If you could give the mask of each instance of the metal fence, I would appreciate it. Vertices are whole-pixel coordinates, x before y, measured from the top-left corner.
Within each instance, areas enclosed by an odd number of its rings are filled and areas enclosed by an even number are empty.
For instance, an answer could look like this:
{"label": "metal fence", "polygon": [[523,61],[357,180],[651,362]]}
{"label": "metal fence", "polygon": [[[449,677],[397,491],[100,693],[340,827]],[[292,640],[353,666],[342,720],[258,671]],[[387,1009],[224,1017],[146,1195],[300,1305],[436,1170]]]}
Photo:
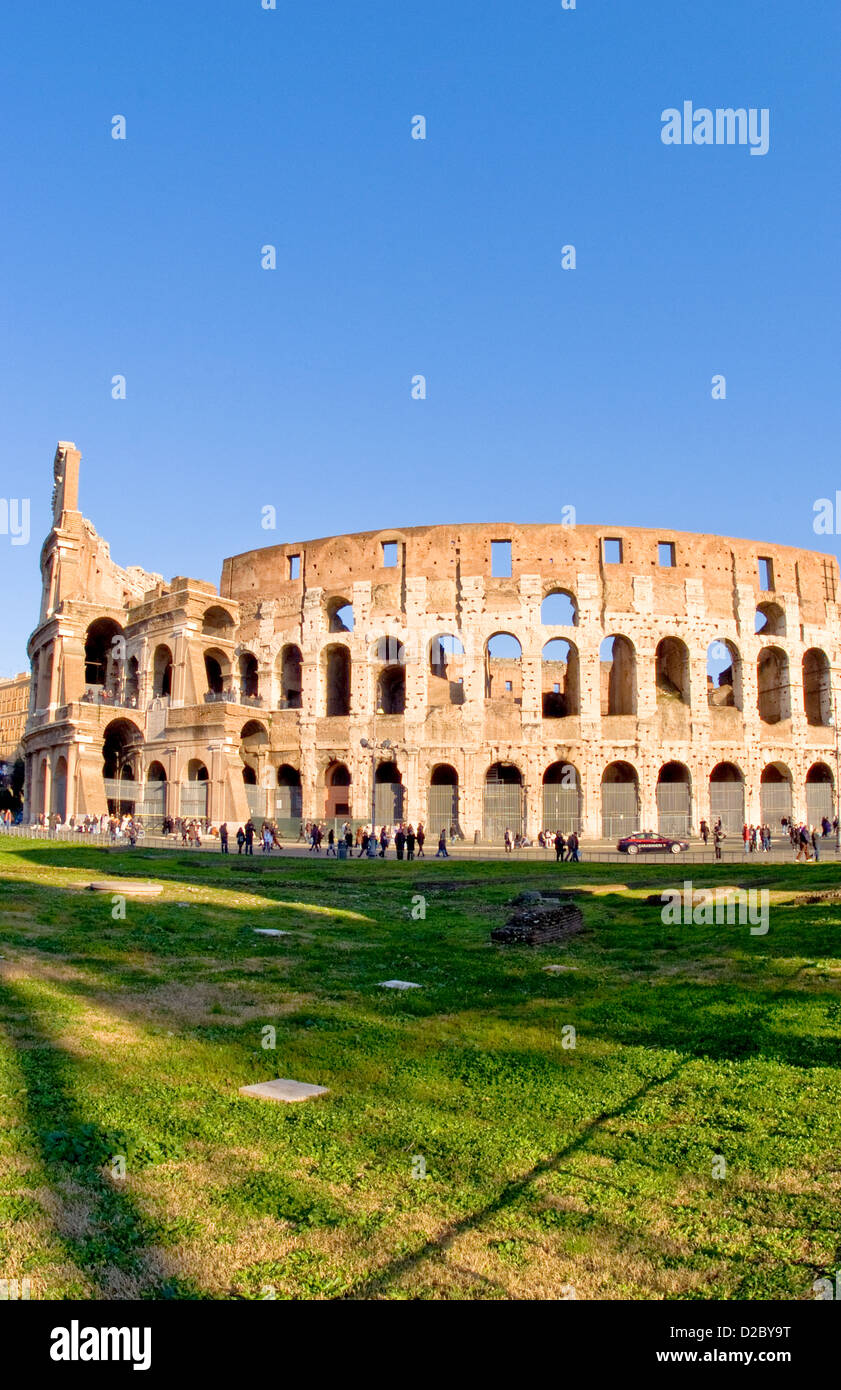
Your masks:
{"label": "metal fence", "polygon": [[736,782],[710,781],[710,810],[713,827],[720,818],[723,830],[727,834],[741,835],[745,820],[744,807],[744,784],[740,781]]}
{"label": "metal fence", "polygon": [[544,784],[542,791],[542,828],[557,833],[567,834],[575,832],[580,834],[583,820],[583,795],[579,786],[565,786],[558,784]]}
{"label": "metal fence", "polygon": [[483,838],[487,841],[503,841],[506,828],[513,836],[524,831],[524,813],[523,788],[520,784],[497,783],[487,783],[484,788],[483,807]]}
{"label": "metal fence", "polygon": [[427,826],[431,834],[437,835],[442,828],[446,829],[449,840],[450,826],[459,827],[459,798],[457,785],[430,785],[428,792]]}
{"label": "metal fence", "polygon": [[206,818],[208,803],[208,781],[189,781],[181,784],[180,799],[180,815],[185,818]]}
{"label": "metal fence", "polygon": [[378,826],[390,826],[404,819],[404,795],[405,789],[401,783],[376,783],[375,792],[375,821]]}
{"label": "metal fence", "polygon": [[833,798],[833,787],[831,782],[806,782],[806,793],[807,820],[810,825],[819,825],[824,816],[832,822],[835,814]]}
{"label": "metal fence", "polygon": [[656,790],[656,798],[658,814],[658,832],[670,836],[687,837],[691,832],[691,804],[690,785],[684,781],[672,783],[658,783]]}
{"label": "metal fence", "polygon": [[779,823],[782,818],[790,819],[792,814],[792,790],[791,783],[787,781],[780,782],[760,782],[760,812],[762,823],[770,826],[773,831],[778,831],[780,827]]}
{"label": "metal fence", "polygon": [[640,817],[637,784],[630,783],[602,783],[601,790],[602,829],[603,837],[609,839],[619,838],[635,832],[640,828]]}

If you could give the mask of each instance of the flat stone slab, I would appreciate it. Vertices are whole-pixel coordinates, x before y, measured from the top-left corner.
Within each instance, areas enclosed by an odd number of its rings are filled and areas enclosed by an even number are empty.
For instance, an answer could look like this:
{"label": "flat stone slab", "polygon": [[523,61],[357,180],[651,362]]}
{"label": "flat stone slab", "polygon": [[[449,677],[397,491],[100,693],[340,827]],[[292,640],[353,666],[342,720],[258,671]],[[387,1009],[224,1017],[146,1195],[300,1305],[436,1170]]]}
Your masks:
{"label": "flat stone slab", "polygon": [[577,967],[555,964],[544,966],[543,968],[544,972],[555,975],[575,971]]}
{"label": "flat stone slab", "polygon": [[380,982],[380,987],[391,989],[404,990],[422,987],[416,983],[394,979],[383,982]]}
{"label": "flat stone slab", "polygon": [[261,934],[276,937],[285,936],[291,934],[287,931],[278,929],[252,929],[255,934]]}
{"label": "flat stone slab", "polygon": [[288,1079],[277,1079],[238,1088],[240,1094],[278,1102],[290,1103],[304,1101],[328,1093],[328,1088]]}
{"label": "flat stone slab", "polygon": [[160,895],[163,891],[163,886],[149,881],[112,879],[110,880],[90,882],[86,887],[91,891],[129,896],[152,897]]}

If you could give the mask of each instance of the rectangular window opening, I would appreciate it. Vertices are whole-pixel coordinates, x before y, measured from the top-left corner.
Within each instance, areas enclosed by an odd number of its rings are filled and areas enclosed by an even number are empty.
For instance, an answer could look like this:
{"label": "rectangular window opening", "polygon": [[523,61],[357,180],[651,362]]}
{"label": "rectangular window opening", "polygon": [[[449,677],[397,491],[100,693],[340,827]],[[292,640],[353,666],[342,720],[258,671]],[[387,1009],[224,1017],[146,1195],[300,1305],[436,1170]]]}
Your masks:
{"label": "rectangular window opening", "polygon": [[758,557],[758,563],[759,583],[761,591],[769,592],[774,590],[774,583],[773,562],[771,558],[767,557]]}
{"label": "rectangular window opening", "polygon": [[623,541],[619,538],[605,538],[603,541],[603,558],[605,564],[623,564]]}
{"label": "rectangular window opening", "polygon": [[396,567],[398,562],[398,545],[396,541],[388,541],[382,543],[382,563],[384,567]]}
{"label": "rectangular window opening", "polygon": [[660,567],[674,568],[676,564],[675,545],[673,542],[658,542],[658,563]]}
{"label": "rectangular window opening", "polygon": [[301,557],[299,553],[288,557],[289,559],[289,580],[296,580],[300,578],[300,567]]}
{"label": "rectangular window opening", "polygon": [[491,577],[512,577],[512,541],[491,541]]}

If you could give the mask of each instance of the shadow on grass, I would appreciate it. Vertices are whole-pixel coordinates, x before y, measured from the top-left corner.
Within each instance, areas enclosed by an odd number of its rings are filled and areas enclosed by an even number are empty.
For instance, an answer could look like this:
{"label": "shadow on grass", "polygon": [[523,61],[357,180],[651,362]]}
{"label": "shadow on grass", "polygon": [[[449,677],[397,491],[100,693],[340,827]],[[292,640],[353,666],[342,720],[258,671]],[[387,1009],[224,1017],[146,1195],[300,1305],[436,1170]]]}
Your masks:
{"label": "shadow on grass", "polygon": [[[24,1110],[28,1129],[60,1211],[69,1198],[85,1208],[84,1233],[74,1234],[60,1218],[54,1221],[56,1233],[66,1253],[92,1282],[99,1298],[196,1299],[202,1292],[186,1281],[151,1276],[144,1266],[143,1253],[156,1243],[156,1232],[129,1193],[119,1190],[119,1179],[109,1180],[102,1170],[116,1153],[124,1152],[124,1135],[110,1134],[88,1120],[72,1098],[72,1060],[42,1029],[23,991],[6,981],[0,982],[0,998],[28,1035],[27,1046],[15,1050],[15,1062],[25,1089]],[[119,1274],[130,1280],[138,1292],[115,1292],[120,1286]]]}

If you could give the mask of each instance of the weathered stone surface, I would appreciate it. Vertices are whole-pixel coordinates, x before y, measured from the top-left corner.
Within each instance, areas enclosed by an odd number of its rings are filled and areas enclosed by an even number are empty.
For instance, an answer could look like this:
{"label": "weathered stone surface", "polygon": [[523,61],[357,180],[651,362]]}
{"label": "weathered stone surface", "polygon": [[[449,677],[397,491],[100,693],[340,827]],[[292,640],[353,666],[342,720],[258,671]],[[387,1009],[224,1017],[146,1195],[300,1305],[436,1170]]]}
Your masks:
{"label": "weathered stone surface", "polygon": [[287,931],[276,929],[261,929],[257,928],[252,930],[257,934],[260,934],[275,937],[285,936],[291,934]]}
{"label": "weathered stone surface", "polygon": [[[360,739],[390,737],[398,749],[394,785],[403,787],[402,819],[427,826],[427,855],[454,814],[465,837],[552,826],[567,787],[589,837],[602,835],[602,783],[638,788],[621,813],[645,827],[658,825],[657,783],[680,780],[691,790],[693,830],[727,804],[728,836],[762,820],[761,786],[780,778],[791,786],[791,814],[813,822],[832,807],[833,755],[830,672],[841,664],[838,561],[825,553],[736,539],[619,526],[455,524],[374,531],[260,548],[224,560],[220,585],[181,576],[170,579],[114,564],[107,544],[78,510],[80,452],[62,441],[55,455],[53,526],[42,550],[42,610],[30,642],[32,706],[25,734],[27,820],[57,810],[67,817],[107,812],[103,746],[110,737],[110,768],[131,767],[138,790],[151,770],[164,773],[168,814],[185,810],[184,787],[207,776],[207,818],[234,826],[250,816],[243,771],[266,793],[266,813],[275,815],[281,768],[290,817],[370,819],[372,762]],[[707,682],[707,652],[712,642],[729,651],[730,666],[716,686]],[[511,578],[491,575],[491,542],[511,541]],[[575,604],[563,623],[548,619],[541,604],[552,593],[570,594]],[[520,642],[521,658],[492,656],[487,645],[500,632]],[[621,563],[605,563],[605,541],[621,541]],[[759,557],[771,560],[771,590],[760,588]],[[561,660],[542,652],[555,639],[570,644]],[[93,658],[85,655],[97,623],[104,637]],[[90,690],[86,672],[103,669],[105,684]],[[672,544],[671,564],[658,564],[660,542]],[[464,649],[442,647],[438,637],[453,635]],[[340,619],[345,605],[353,605],[353,628]],[[761,606],[767,627],[758,634],[754,618]],[[117,634],[125,638],[124,656],[111,643]]]}
{"label": "weathered stone surface", "polygon": [[512,915],[506,925],[492,929],[491,936],[493,941],[500,944],[542,944],[561,940],[583,929],[583,919],[579,908],[574,903],[563,903],[557,907],[528,907],[520,909]]}
{"label": "weathered stone surface", "polygon": [[328,1088],[288,1079],[276,1079],[271,1081],[240,1087],[239,1094],[279,1102],[291,1103],[309,1100],[328,1093]]}
{"label": "weathered stone surface", "polygon": [[393,979],[381,983],[382,988],[401,990],[407,990],[421,987],[418,983]]}

